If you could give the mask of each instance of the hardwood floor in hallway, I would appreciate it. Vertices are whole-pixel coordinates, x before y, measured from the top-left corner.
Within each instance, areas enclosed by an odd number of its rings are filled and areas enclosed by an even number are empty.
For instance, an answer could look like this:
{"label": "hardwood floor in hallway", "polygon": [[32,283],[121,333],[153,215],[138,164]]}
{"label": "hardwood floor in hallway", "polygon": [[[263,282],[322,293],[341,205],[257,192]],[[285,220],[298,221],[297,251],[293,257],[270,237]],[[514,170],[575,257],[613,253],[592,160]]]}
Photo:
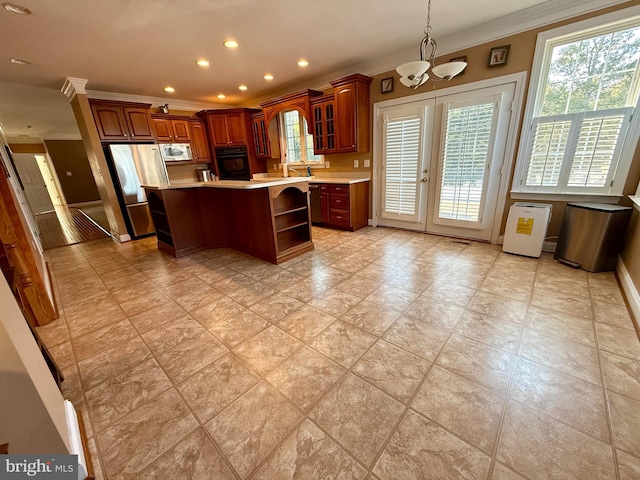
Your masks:
{"label": "hardwood floor in hallway", "polygon": [[46,250],[62,246],[74,244],[109,237],[108,232],[106,231],[86,214],[78,208],[63,206],[56,206],[54,211],[36,215],[36,219],[42,240],[43,248]]}

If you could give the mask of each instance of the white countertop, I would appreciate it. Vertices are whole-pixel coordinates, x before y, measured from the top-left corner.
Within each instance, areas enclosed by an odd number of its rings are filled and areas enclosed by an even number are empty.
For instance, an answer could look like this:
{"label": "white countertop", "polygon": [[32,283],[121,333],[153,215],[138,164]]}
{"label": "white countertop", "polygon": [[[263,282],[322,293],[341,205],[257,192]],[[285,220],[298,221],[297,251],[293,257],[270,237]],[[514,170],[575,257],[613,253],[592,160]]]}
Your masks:
{"label": "white countertop", "polygon": [[318,183],[331,184],[352,184],[356,183],[367,182],[371,180],[365,177],[359,178],[351,178],[329,177],[317,177],[309,179],[309,183],[320,184]]}
{"label": "white countertop", "polygon": [[204,187],[209,188],[238,189],[256,189],[289,184],[308,182],[308,178],[303,177],[295,178],[291,177],[289,178],[277,178],[252,181],[236,180],[220,180],[208,182],[177,183],[161,186],[150,186],[142,185],[142,187],[151,190],[160,190],[183,189]]}
{"label": "white countertop", "polygon": [[264,188],[270,186],[276,186],[296,183],[307,182],[314,184],[342,184],[344,185],[370,181],[370,179],[365,177],[359,178],[323,177],[289,177],[285,178],[273,177],[264,177],[248,181],[240,180],[220,180],[208,182],[195,182],[175,183],[163,186],[149,186],[143,185],[143,187],[152,190],[165,190],[204,187],[209,188],[240,189],[255,189]]}

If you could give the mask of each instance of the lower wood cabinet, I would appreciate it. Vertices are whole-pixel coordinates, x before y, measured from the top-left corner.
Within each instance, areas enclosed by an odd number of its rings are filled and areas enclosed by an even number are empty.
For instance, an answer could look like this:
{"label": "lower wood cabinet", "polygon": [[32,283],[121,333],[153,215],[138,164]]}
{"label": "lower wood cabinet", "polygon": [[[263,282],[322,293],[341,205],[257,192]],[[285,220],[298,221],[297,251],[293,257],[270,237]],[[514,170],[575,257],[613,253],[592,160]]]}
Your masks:
{"label": "lower wood cabinet", "polygon": [[208,248],[224,248],[229,247],[272,263],[278,264],[314,249],[311,239],[311,224],[307,182],[294,185],[273,186],[255,189],[195,188],[147,189],[147,196],[156,231],[159,249],[178,258]]}
{"label": "lower wood cabinet", "polygon": [[360,182],[351,184],[320,184],[320,192],[322,216],[322,222],[325,226],[354,231],[368,225],[369,195],[369,182]]}

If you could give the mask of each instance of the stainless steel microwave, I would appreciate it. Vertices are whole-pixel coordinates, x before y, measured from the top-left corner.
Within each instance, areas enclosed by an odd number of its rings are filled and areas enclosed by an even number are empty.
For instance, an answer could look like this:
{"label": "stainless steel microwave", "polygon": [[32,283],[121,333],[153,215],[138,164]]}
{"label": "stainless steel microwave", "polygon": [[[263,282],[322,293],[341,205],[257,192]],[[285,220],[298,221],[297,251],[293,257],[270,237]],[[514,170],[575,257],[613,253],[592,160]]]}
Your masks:
{"label": "stainless steel microwave", "polygon": [[192,159],[191,146],[187,143],[175,143],[171,144],[159,144],[158,146],[162,157],[165,162],[178,161],[187,161]]}

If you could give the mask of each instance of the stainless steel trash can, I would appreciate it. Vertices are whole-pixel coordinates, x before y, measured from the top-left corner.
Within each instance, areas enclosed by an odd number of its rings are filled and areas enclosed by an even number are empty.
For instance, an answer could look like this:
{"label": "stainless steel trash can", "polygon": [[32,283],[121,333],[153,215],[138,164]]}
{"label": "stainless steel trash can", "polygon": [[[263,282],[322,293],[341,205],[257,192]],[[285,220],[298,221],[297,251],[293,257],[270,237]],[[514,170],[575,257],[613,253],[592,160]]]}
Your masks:
{"label": "stainless steel trash can", "polygon": [[592,203],[569,203],[566,207],[554,257],[558,261],[574,267],[578,267],[591,272],[597,272],[614,270],[617,263],[617,257],[623,245],[626,229],[633,208],[623,206]]}

